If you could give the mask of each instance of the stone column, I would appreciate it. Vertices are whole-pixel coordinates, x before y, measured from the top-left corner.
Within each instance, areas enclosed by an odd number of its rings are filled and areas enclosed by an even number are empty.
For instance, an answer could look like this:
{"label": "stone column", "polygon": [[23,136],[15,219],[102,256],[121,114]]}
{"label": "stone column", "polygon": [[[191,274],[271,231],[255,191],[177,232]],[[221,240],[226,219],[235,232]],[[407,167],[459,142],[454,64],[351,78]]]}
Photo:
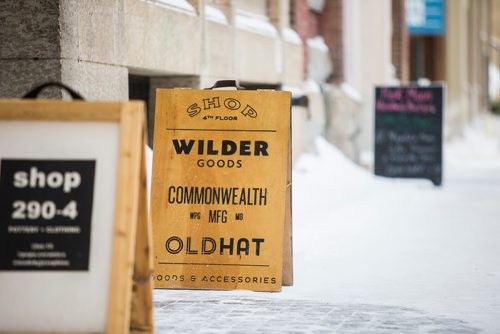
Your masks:
{"label": "stone column", "polygon": [[[61,81],[61,69],[59,29],[59,0],[24,1],[12,0],[2,0],[0,6],[0,98],[19,98],[36,84],[48,81]],[[43,97],[62,98],[61,90],[48,90],[43,93]]]}
{"label": "stone column", "polygon": [[[128,69],[124,66],[125,52],[123,48],[123,0],[97,0],[81,1],[59,0],[22,1],[14,0],[2,0],[0,4],[0,20],[2,28],[0,32],[0,97],[19,97],[35,85],[49,81],[60,81],[69,85],[78,91],[87,99],[115,100],[128,98]],[[44,93],[43,97],[60,98],[64,97],[60,90],[54,89]]]}
{"label": "stone column", "polygon": [[128,100],[128,71],[125,65],[127,53],[125,40],[124,15],[124,0],[88,0],[84,1],[60,0],[60,12],[59,21],[60,25],[61,63],[61,80],[78,90],[86,99],[109,100]]}
{"label": "stone column", "polygon": [[447,136],[460,135],[466,122],[469,102],[468,95],[468,83],[467,79],[468,65],[468,37],[467,16],[468,4],[467,0],[458,0],[456,1],[448,1],[446,4],[446,68],[447,93],[447,106],[445,114],[445,133]]}
{"label": "stone column", "polygon": [[392,62],[396,71],[396,78],[403,82],[409,82],[409,34],[406,27],[406,21],[405,17],[406,13],[406,6],[404,0],[392,0]]}

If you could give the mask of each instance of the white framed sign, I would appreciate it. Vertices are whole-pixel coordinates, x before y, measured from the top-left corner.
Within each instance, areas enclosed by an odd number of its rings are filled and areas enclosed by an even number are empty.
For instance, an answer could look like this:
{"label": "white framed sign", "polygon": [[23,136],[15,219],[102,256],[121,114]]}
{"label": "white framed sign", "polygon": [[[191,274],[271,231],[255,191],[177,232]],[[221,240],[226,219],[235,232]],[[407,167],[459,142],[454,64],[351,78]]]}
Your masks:
{"label": "white framed sign", "polygon": [[143,104],[138,102],[109,103],[74,101],[20,100],[0,100],[0,241],[2,248],[0,259],[0,332],[91,332],[124,333],[139,327],[145,332],[152,332],[152,284],[151,280],[152,260],[149,250],[151,237],[147,208],[144,156],[145,121]]}

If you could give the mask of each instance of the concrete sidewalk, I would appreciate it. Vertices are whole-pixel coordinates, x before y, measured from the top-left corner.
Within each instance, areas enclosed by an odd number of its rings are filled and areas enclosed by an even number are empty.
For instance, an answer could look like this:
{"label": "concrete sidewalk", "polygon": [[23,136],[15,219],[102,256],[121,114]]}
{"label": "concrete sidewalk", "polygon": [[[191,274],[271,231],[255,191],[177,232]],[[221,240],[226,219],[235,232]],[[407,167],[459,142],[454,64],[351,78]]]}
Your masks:
{"label": "concrete sidewalk", "polygon": [[418,310],[404,307],[363,304],[340,304],[309,300],[288,299],[266,293],[243,293],[208,291],[190,291],[156,290],[155,295],[155,317],[156,333],[301,333],[353,333],[463,333],[479,333],[479,329],[473,327],[461,320],[430,315]]}

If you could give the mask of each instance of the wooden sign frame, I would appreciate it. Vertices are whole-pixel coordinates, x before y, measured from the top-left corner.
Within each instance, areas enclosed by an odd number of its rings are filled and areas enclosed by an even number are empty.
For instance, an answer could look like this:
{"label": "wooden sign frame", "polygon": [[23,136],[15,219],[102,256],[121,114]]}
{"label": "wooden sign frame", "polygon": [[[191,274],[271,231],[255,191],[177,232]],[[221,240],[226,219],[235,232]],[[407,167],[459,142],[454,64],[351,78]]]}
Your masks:
{"label": "wooden sign frame", "polygon": [[49,121],[82,122],[86,121],[99,122],[115,122],[119,124],[119,151],[115,201],[109,284],[108,302],[105,333],[153,333],[152,270],[153,270],[151,225],[148,217],[147,186],[145,160],[145,147],[146,139],[144,105],[141,101],[121,102],[97,102],[9,99],[0,101],[0,120],[5,121]]}
{"label": "wooden sign frame", "polygon": [[284,230],[283,251],[282,286],[293,286],[293,232],[292,225],[293,227],[292,216],[292,192],[293,188],[292,169],[292,137],[291,118],[290,120],[288,153],[287,162],[287,170],[286,191],[285,214]]}
{"label": "wooden sign frame", "polygon": [[[157,91],[156,125],[153,170],[153,186],[151,200],[155,239],[155,288],[196,289],[245,289],[257,291],[280,291],[281,287],[293,285],[291,206],[291,148],[289,119],[284,120],[289,113],[290,93],[286,92],[255,91],[170,89]],[[283,217],[264,216],[259,209],[237,209],[230,203],[198,203],[184,197],[176,202],[166,201],[167,191],[175,185],[189,186],[196,191],[205,187],[239,187],[251,185],[265,187],[271,183],[275,192],[273,214],[283,213]],[[276,171],[284,173],[273,177],[279,180],[283,177],[283,184],[276,185],[264,178],[255,177],[252,171],[268,168],[254,165],[259,158],[240,157],[237,153],[210,151],[198,148],[184,152],[179,143],[213,143],[219,141],[235,143],[242,139],[246,141],[254,140],[272,147],[269,156],[276,157]],[[259,253],[252,254],[246,249],[238,260],[231,251],[226,254],[221,250],[214,256],[215,240],[239,240],[247,241],[255,232],[262,241],[274,240],[274,249],[267,248],[267,260],[256,261]],[[198,163],[210,158],[217,159],[227,158],[228,165],[218,165],[209,171]],[[276,232],[273,239],[269,237],[269,224],[264,227],[258,225],[267,220],[275,224]],[[280,252],[280,264],[273,267],[268,254]],[[220,221],[211,215],[219,210],[225,212],[227,220]],[[243,108],[250,108],[251,104],[257,110],[252,117],[247,117]],[[201,248],[191,247],[191,240],[201,240]],[[240,163],[241,170],[231,169],[230,161]],[[207,252],[204,243],[213,239],[213,248]],[[270,276],[280,287],[272,286],[265,280]],[[276,266],[280,266],[280,272],[263,271]],[[252,217],[246,220],[247,226],[237,223],[244,220],[243,215]],[[156,264],[168,266],[168,269],[157,269]],[[226,157],[212,157],[220,153]],[[219,257],[227,256],[222,262]],[[247,281],[251,275],[254,281]],[[211,106],[207,101],[215,101]],[[243,234],[244,239],[236,239]],[[210,122],[219,119],[220,123]],[[197,175],[193,179],[188,175]],[[221,228],[216,226],[232,226]],[[228,156],[234,154],[238,157]]]}

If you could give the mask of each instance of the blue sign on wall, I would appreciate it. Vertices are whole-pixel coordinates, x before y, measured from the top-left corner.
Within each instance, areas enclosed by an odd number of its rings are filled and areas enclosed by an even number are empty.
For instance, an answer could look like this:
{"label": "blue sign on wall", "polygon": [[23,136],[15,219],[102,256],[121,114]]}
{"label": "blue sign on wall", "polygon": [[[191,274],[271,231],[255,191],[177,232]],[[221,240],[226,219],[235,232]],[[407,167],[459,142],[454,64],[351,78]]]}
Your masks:
{"label": "blue sign on wall", "polygon": [[406,5],[406,17],[407,27],[410,35],[441,35],[445,34],[446,17],[445,0],[407,0]]}

